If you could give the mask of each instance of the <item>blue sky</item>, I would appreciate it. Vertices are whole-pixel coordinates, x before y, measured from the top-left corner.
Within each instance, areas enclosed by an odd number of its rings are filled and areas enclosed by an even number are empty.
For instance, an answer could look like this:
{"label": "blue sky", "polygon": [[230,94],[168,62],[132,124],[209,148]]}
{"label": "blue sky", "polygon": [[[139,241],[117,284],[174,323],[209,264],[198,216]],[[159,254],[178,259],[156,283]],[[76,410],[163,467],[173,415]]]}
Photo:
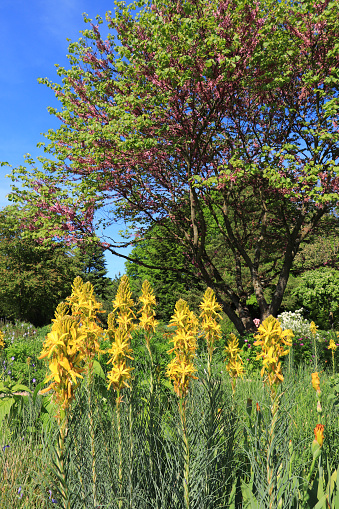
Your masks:
{"label": "blue sky", "polygon": [[[60,123],[46,111],[48,106],[59,107],[58,102],[49,88],[36,82],[39,77],[46,77],[55,82],[60,82],[54,63],[69,68],[67,57],[69,42],[65,39],[78,40],[81,35],[80,30],[89,28],[83,21],[82,13],[86,12],[93,21],[98,14],[104,18],[107,10],[114,10],[113,0],[29,0],[0,0],[0,19],[1,23],[0,38],[0,107],[0,161],[6,161],[14,167],[24,164],[23,154],[29,153],[34,158],[44,153],[35,146],[40,141],[46,141],[41,133],[57,128]],[[6,195],[10,190],[11,181],[4,176],[11,171],[8,167],[0,167],[0,208],[8,205]],[[107,254],[107,267],[110,278],[119,272],[124,273],[124,259]],[[123,228],[121,224],[110,230],[111,235],[117,238],[117,232]],[[102,34],[107,35],[105,23],[101,26]],[[121,250],[124,255],[130,250]],[[133,3],[127,0],[127,4]]]}

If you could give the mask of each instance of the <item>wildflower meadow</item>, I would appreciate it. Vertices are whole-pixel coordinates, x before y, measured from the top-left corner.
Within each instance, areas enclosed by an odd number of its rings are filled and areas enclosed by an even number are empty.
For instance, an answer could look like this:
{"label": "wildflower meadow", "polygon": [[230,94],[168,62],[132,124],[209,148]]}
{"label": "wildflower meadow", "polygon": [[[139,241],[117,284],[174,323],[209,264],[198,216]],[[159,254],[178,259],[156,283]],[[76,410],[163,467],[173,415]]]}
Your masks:
{"label": "wildflower meadow", "polygon": [[339,509],[339,381],[337,351],[339,341],[335,331],[325,332],[303,318],[301,311],[254,321],[255,333],[242,336],[224,331],[221,308],[212,290],[207,288],[196,315],[184,299],[178,299],[169,324],[159,323],[156,317],[156,297],[150,284],[145,279],[137,303],[133,300],[128,277],[122,276],[105,329],[97,316],[103,311],[91,284],[78,277],[74,280],[71,295],[57,307],[51,326],[39,330],[26,323],[2,323],[0,337],[1,361],[0,402],[1,440],[0,461],[2,474],[0,509],[32,508],[201,509],[290,508]]}

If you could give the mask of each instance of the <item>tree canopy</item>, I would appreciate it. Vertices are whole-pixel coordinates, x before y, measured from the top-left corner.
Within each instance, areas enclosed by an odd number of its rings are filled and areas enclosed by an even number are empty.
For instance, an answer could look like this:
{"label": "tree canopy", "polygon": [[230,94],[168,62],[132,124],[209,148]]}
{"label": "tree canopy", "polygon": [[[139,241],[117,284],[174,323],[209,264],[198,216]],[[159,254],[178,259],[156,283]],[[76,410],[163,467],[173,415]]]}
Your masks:
{"label": "tree canopy", "polygon": [[[154,290],[156,296],[157,304],[156,310],[157,318],[165,322],[169,322],[173,314],[177,300],[181,298],[185,299],[194,312],[200,313],[199,306],[206,290],[206,286],[200,278],[190,276],[187,272],[189,265],[187,260],[183,252],[184,248],[179,244],[166,237],[165,233],[161,232],[158,225],[148,231],[144,237],[144,241],[136,246],[131,253],[131,257],[140,263],[128,261],[125,263],[126,273],[130,279],[130,284],[132,292],[136,295],[140,295],[143,282],[146,278]],[[165,269],[169,265],[181,268],[181,271],[174,271]],[[151,266],[157,266],[157,269],[150,269],[140,264],[141,261]]]}
{"label": "tree canopy", "polygon": [[86,249],[78,249],[75,254],[75,259],[79,269],[79,274],[85,282],[89,281],[93,286],[95,294],[103,299],[105,299],[109,292],[109,285],[111,284],[111,280],[107,276],[106,260],[104,254],[104,248],[98,245],[86,246]]}
{"label": "tree canopy", "polygon": [[[61,120],[61,128],[47,132],[49,143],[44,149],[55,159],[41,158],[43,169],[31,168],[20,167],[12,171],[12,178],[21,182],[25,187],[13,186],[12,198],[20,205],[23,216],[31,218],[27,233],[43,242],[62,238],[69,242],[81,243],[90,238],[116,254],[121,244],[98,234],[98,227],[106,227],[122,218],[137,229],[137,235],[125,241],[136,246],[151,227],[159,224],[167,239],[182,245],[190,266],[186,272],[199,277],[214,290],[224,310],[240,332],[254,327],[246,301],[248,297],[247,279],[256,298],[262,318],[278,312],[296,254],[305,239],[326,214],[333,213],[338,201],[338,162],[339,3],[330,0],[289,2],[273,0],[185,0],[174,2],[153,2],[137,2],[143,9],[135,18],[122,2],[117,4],[115,16],[107,13],[108,28],[118,31],[118,42],[111,33],[105,42],[99,32],[101,20],[83,33],[83,38],[69,46],[70,69],[58,68],[63,84],[40,80],[54,90],[62,106],[62,111],[49,110]],[[217,235],[232,261],[236,282],[229,282],[216,262],[216,253],[209,250],[212,238]],[[268,286],[272,288],[270,303],[264,291]],[[167,270],[181,271],[169,263]]]}
{"label": "tree canopy", "polygon": [[32,239],[23,239],[21,230],[16,219],[15,208],[9,206],[0,211],[0,316],[9,319],[27,320],[37,326],[49,324],[54,315],[55,309],[59,302],[69,294],[73,280],[78,273],[77,265],[71,252],[60,243],[53,246],[42,246]]}

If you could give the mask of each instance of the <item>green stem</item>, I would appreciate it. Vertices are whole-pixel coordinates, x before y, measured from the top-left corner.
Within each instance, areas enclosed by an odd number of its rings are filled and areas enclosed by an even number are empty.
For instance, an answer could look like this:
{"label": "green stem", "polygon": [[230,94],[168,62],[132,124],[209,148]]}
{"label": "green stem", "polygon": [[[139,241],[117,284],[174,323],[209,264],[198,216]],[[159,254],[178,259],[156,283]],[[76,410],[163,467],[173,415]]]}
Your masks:
{"label": "green stem", "polygon": [[212,361],[213,349],[213,341],[209,340],[211,341],[208,344],[208,356],[207,367],[209,378],[210,380],[211,378],[211,367]]}
{"label": "green stem", "polygon": [[133,434],[132,436],[133,428],[133,419],[132,404],[130,399],[129,408],[129,461],[129,508],[131,509],[132,507],[132,493],[133,489],[132,485],[133,471]]}
{"label": "green stem", "polygon": [[185,509],[189,509],[190,505],[189,500],[189,463],[190,459],[189,452],[189,445],[187,436],[186,415],[185,408],[186,402],[183,396],[179,401],[179,412],[181,421],[183,436],[184,448],[185,446],[184,455],[184,477],[183,481],[184,495]]}
{"label": "green stem", "polygon": [[152,396],[154,388],[153,373],[154,365],[153,358],[150,345],[150,335],[146,330],[146,347],[148,351],[150,357],[151,363],[151,368],[150,387],[150,393]]}
{"label": "green stem", "polygon": [[276,391],[275,387],[271,387],[271,421],[269,433],[268,449],[267,454],[267,479],[268,485],[269,505],[269,509],[273,509],[275,507],[276,499],[276,484],[274,476],[274,461],[273,457],[274,453],[274,448],[275,428],[278,416],[279,404],[279,400]]}
{"label": "green stem", "polygon": [[57,468],[57,476],[60,482],[59,485],[59,489],[63,501],[63,505],[64,509],[71,509],[70,499],[67,482],[67,477],[65,471],[64,459],[65,453],[65,439],[67,435],[67,418],[65,418],[63,422],[59,424],[59,430],[58,441],[56,451],[57,452],[56,457],[55,465]]}
{"label": "green stem", "polygon": [[[83,479],[81,474],[82,470],[80,469],[78,469],[78,473],[80,482],[81,489],[82,503],[84,503],[85,497],[84,484]],[[76,456],[79,456],[79,450],[78,445],[77,438],[75,435],[74,440],[74,447]]]}
{"label": "green stem", "polygon": [[120,404],[120,390],[117,390],[116,407],[117,426],[118,436],[118,449],[119,467],[118,472],[119,492],[119,496],[118,505],[119,509],[123,508],[122,507],[122,442],[121,427]]}
{"label": "green stem", "polygon": [[314,347],[315,355],[315,369],[316,373],[318,371],[317,356],[317,351],[316,340],[316,336],[317,335],[313,334]]}
{"label": "green stem", "polygon": [[92,479],[93,501],[94,507],[98,506],[97,500],[96,479],[97,481],[96,468],[96,461],[95,438],[95,433],[93,416],[92,409],[91,388],[93,380],[93,372],[90,366],[88,377],[88,384],[87,388],[88,392],[89,417],[90,429],[91,451],[92,459]]}

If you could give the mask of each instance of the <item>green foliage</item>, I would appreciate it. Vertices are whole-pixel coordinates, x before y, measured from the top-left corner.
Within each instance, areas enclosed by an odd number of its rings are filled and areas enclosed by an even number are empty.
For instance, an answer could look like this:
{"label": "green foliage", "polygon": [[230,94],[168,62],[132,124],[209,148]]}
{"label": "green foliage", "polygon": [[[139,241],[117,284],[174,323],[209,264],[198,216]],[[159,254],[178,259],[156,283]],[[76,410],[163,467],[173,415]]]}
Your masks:
{"label": "green foliage", "polygon": [[323,329],[333,328],[334,323],[338,323],[339,317],[339,271],[331,268],[323,267],[315,270],[310,270],[302,274],[298,279],[298,284],[293,291],[302,305],[310,310],[310,318],[316,322]]}
{"label": "green foliage", "polygon": [[51,327],[49,326],[40,329],[36,329],[30,324],[17,322],[16,324],[7,323],[2,329],[5,341],[5,347],[3,355],[4,358],[2,366],[5,373],[11,377],[14,381],[22,383],[33,389],[45,378],[46,368],[44,361],[37,359],[41,352],[45,333]]}
{"label": "green foliage", "polygon": [[[226,508],[240,509],[250,499],[257,500],[258,506],[266,509],[264,464],[255,464],[256,459],[264,458],[270,414],[270,403],[266,400],[262,380],[253,373],[250,379],[238,380],[235,396],[232,400],[229,374],[216,375],[224,365],[215,366],[215,377],[209,384],[202,365],[198,367],[199,379],[192,384],[187,409],[187,430],[191,448],[190,492],[192,507],[203,502],[206,509]],[[132,390],[124,393],[121,409],[121,426],[123,445],[123,502],[132,509],[143,509],[156,502],[159,507],[184,508],[182,480],[183,445],[179,439],[180,425],[176,398],[171,390],[154,377],[154,394],[149,393],[147,358],[141,351],[142,338],[140,333],[140,349],[135,343],[139,367],[132,382]],[[322,489],[326,492],[329,479],[339,464],[339,437],[337,431],[338,412],[330,396],[333,392],[332,377],[321,374],[322,401],[325,429],[325,438],[322,455],[322,470],[315,464],[310,483],[311,490],[309,502],[300,500],[298,505],[287,505],[298,494],[295,489],[297,479],[301,498],[312,462],[311,445],[314,438],[313,430],[318,420],[315,392],[310,382],[312,370],[303,368],[285,376],[281,419],[276,428],[276,461],[279,492],[288,507],[313,509]],[[104,380],[96,375],[90,399],[85,383],[78,392],[69,423],[64,460],[67,484],[74,509],[93,508],[93,468],[95,468],[97,495],[101,504],[119,506],[115,495],[118,491],[117,429],[115,419],[115,393],[106,390]],[[20,420],[12,421],[12,428],[2,427],[0,433],[4,449],[0,455],[0,465],[3,475],[1,501],[7,509],[53,507],[51,498],[60,500],[53,471],[55,430],[53,426],[55,409],[50,405],[50,395],[41,396],[37,393],[27,397],[27,403],[23,406]],[[88,429],[94,425],[95,446],[92,452]],[[331,496],[338,496],[333,483]],[[249,415],[248,398],[253,401]],[[91,407],[93,423],[88,419]],[[17,494],[21,485],[22,499]],[[261,413],[255,409],[258,401]],[[157,349],[155,340],[152,348]]]}
{"label": "green foliage", "polygon": [[12,421],[20,420],[23,410],[23,406],[28,403],[28,398],[27,394],[21,394],[17,391],[23,391],[27,393],[29,392],[29,388],[22,384],[13,381],[10,376],[1,375],[0,382],[0,393],[2,396],[0,400],[0,420],[1,426],[4,426],[4,421],[6,418],[8,423],[12,423],[12,424],[15,429],[15,423],[13,425]]}
{"label": "green foliage", "polygon": [[173,242],[173,238],[169,237],[167,229],[156,226],[148,231],[144,239],[137,244],[133,249],[130,255],[131,258],[144,263],[150,267],[143,266],[135,262],[129,261],[125,262],[126,272],[130,280],[131,289],[134,295],[139,295],[143,281],[147,279],[155,291],[157,302],[157,318],[165,323],[169,321],[173,313],[175,307],[175,303],[181,298],[185,299],[194,312],[198,312],[198,307],[206,287],[202,280],[193,277],[187,273],[187,259],[184,254],[184,249],[180,243]]}
{"label": "green foliage", "polygon": [[83,280],[85,282],[90,282],[94,289],[96,296],[104,300],[107,298],[109,283],[110,285],[110,280],[107,276],[106,260],[104,254],[104,250],[101,246],[93,244],[95,245],[89,245],[82,248],[76,248],[75,253],[74,262],[79,266],[79,275]]}
{"label": "green foliage", "polygon": [[22,230],[16,216],[15,206],[8,206],[0,212],[0,315],[8,319],[26,320],[39,326],[49,323],[53,316],[56,305],[69,293],[72,282],[77,273],[77,269],[74,263],[74,258],[64,246],[60,243],[52,247],[44,247],[32,240],[22,238]]}
{"label": "green foliage", "polygon": [[339,412],[339,373],[336,374],[329,377],[329,383],[330,391],[327,397],[328,402]]}
{"label": "green foliage", "polygon": [[[338,2],[320,2],[315,6],[310,2],[236,1],[221,5],[220,1],[150,2],[141,0],[129,6],[117,1],[115,15],[107,13],[108,29],[119,33],[118,42],[109,32],[107,44],[102,40],[97,26],[82,31],[82,39],[69,45],[69,69],[57,68],[61,83],[52,83],[46,78],[39,80],[54,91],[61,103],[60,111],[49,109],[63,123],[57,130],[48,130],[45,151],[51,158],[39,157],[44,169],[39,170],[29,156],[26,161],[33,170],[22,166],[13,170],[11,178],[22,183],[14,185],[11,198],[21,205],[18,217],[28,217],[26,235],[53,243],[57,237],[81,243],[86,236],[97,242],[96,233],[120,218],[144,232],[165,218],[172,223],[173,240],[185,245],[191,267],[208,286],[213,286],[225,311],[241,333],[254,329],[246,300],[254,291],[262,315],[278,312],[295,256],[301,243],[323,218],[334,210],[338,200],[337,176],[338,52]],[[219,236],[218,243],[232,269],[218,263],[211,242],[211,219]],[[101,209],[108,213],[98,221],[95,212]],[[122,245],[110,239],[112,251]],[[269,287],[272,301],[267,303],[265,292]],[[132,11],[138,6],[143,9],[133,18]],[[138,241],[134,238],[125,243],[135,245]]]}

